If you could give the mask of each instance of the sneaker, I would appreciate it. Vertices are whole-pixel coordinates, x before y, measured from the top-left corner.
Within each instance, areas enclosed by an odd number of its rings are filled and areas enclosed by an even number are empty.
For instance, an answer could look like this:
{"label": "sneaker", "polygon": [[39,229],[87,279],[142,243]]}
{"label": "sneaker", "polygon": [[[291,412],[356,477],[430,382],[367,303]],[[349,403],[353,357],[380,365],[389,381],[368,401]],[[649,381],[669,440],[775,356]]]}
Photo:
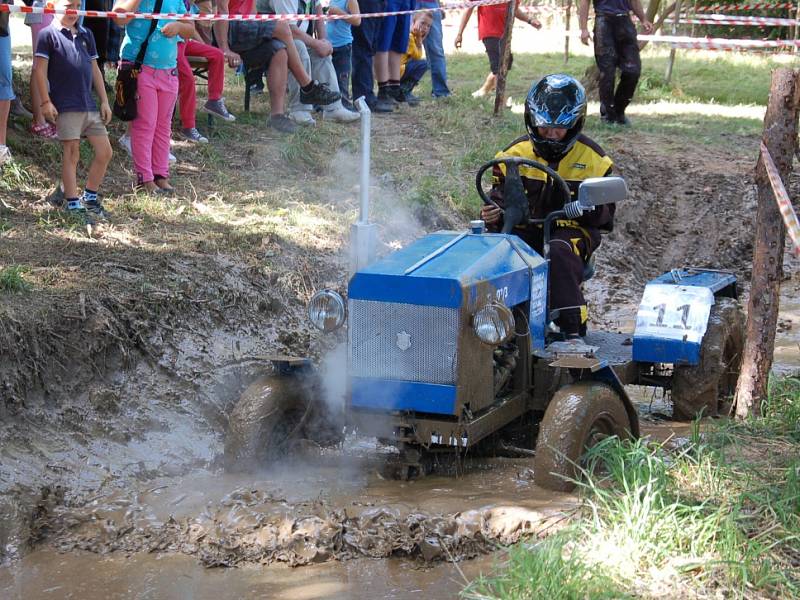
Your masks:
{"label": "sneaker", "polygon": [[110,213],[107,212],[103,206],[101,200],[97,199],[95,200],[84,200],[82,201],[86,211],[92,216],[104,221],[110,219]]}
{"label": "sneaker", "polygon": [[64,207],[65,199],[65,195],[60,183],[46,198],[47,202],[56,208],[60,209]]}
{"label": "sneaker", "polygon": [[56,126],[48,122],[44,123],[32,123],[30,127],[30,131],[34,136],[49,140],[57,140],[57,131]]}
{"label": "sneaker", "polygon": [[17,97],[11,101],[10,112],[12,115],[20,117],[27,119],[32,119],[33,117],[32,113],[26,109],[19,98]]}
{"label": "sneaker", "polygon": [[382,101],[387,102],[392,105],[393,108],[397,108],[399,106],[399,102],[392,96],[388,88],[380,89],[377,97],[378,101]]}
{"label": "sneaker", "polygon": [[181,130],[181,134],[186,140],[197,143],[206,144],[210,141],[198,131],[197,128],[185,128]]}
{"label": "sneaker", "polygon": [[372,102],[367,102],[371,112],[376,113],[392,113],[395,109],[395,105],[389,101],[381,98],[377,98]]}
{"label": "sneaker", "polygon": [[290,134],[296,132],[297,127],[285,114],[278,114],[274,115],[271,115],[268,121],[268,125],[272,128],[282,133]]}
{"label": "sneaker", "polygon": [[410,106],[416,106],[420,104],[421,99],[410,91],[401,88],[400,94],[397,99],[401,102],[406,102]]}
{"label": "sneaker", "polygon": [[232,122],[236,120],[236,117],[229,112],[224,102],[224,97],[217,100],[209,100],[203,105],[202,109],[206,112],[227,121]]}
{"label": "sneaker", "polygon": [[86,225],[95,225],[95,220],[92,214],[88,213],[82,202],[79,200],[67,202],[66,209],[67,214]]}
{"label": "sneaker", "polygon": [[316,80],[312,80],[310,89],[306,91],[301,88],[299,96],[301,104],[307,104],[311,105],[316,104],[324,106],[340,100],[341,96],[339,92],[332,91],[325,83],[321,83]]}
{"label": "sneaker", "polygon": [[308,111],[293,111],[289,113],[288,118],[296,124],[302,126],[312,126],[316,125],[316,121],[314,119]]}
{"label": "sneaker", "polygon": [[326,121],[330,121],[342,123],[351,123],[360,120],[360,114],[346,109],[343,107],[339,107],[332,110],[323,110],[323,117]]}
{"label": "sneaker", "polygon": [[4,165],[12,160],[12,156],[8,147],[5,145],[0,144],[0,165]]}
{"label": "sneaker", "polygon": [[[121,147],[126,151],[128,155],[132,157],[131,139],[129,135],[126,133],[118,138],[118,142]],[[175,163],[177,160],[175,156],[170,152],[168,156],[168,161],[171,163]]]}

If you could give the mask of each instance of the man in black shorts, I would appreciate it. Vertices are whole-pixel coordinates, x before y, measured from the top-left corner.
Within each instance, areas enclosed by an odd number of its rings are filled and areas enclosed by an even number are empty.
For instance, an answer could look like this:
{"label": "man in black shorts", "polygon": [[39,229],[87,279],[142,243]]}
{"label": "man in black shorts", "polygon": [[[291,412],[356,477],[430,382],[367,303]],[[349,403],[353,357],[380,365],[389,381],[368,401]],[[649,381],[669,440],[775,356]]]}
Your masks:
{"label": "man in black shorts", "polygon": [[[641,62],[636,29],[630,17],[631,10],[638,18],[646,35],[652,33],[653,26],[644,13],[640,0],[592,0],[595,12],[594,37],[594,53],[599,72],[599,91],[601,119],[605,122],[628,125],[629,121],[625,115],[625,110],[632,98],[641,72]],[[579,20],[582,44],[588,45],[590,37],[588,26],[589,0],[581,0],[579,7]],[[620,70],[620,80],[615,92],[615,78],[617,66]]]}

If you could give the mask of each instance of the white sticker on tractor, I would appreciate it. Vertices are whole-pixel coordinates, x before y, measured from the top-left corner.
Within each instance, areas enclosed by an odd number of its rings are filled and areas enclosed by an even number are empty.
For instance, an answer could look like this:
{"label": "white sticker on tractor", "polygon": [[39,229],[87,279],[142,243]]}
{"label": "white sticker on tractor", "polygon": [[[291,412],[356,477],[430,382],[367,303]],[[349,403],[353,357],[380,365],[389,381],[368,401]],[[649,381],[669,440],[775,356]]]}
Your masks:
{"label": "white sticker on tractor", "polygon": [[647,284],[637,314],[635,336],[675,339],[699,344],[706,330],[711,307],[714,303],[713,293],[708,287],[684,286],[666,284]]}

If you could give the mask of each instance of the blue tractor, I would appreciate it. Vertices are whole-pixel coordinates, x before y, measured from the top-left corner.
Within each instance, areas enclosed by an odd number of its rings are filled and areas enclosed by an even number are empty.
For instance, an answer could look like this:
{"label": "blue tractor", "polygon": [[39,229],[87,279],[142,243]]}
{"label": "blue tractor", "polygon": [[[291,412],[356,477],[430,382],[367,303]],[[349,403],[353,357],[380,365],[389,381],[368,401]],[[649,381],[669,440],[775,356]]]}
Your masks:
{"label": "blue tractor", "polygon": [[[676,417],[692,418],[697,414],[716,414],[731,395],[738,374],[743,340],[743,320],[736,299],[736,277],[731,273],[702,269],[675,269],[650,282],[645,288],[633,335],[591,330],[583,340],[564,340],[555,329],[548,303],[548,241],[551,224],[565,214],[557,210],[543,220],[545,239],[543,256],[512,233],[484,233],[481,221],[471,223],[471,230],[435,232],[358,270],[349,281],[346,299],[332,289],[316,292],[307,309],[312,323],[326,333],[347,326],[347,390],[344,414],[335,414],[321,400],[321,382],[310,359],[274,356],[271,374],[251,385],[231,412],[225,451],[226,467],[233,469],[264,464],[290,452],[299,439],[335,444],[345,426],[398,447],[388,467],[399,478],[419,477],[448,458],[497,447],[512,435],[517,449],[527,444],[534,457],[534,477],[537,484],[556,490],[570,490],[585,450],[606,436],[638,437],[638,414],[625,385],[655,386],[671,390]],[[577,197],[584,209],[623,200],[628,191],[621,177],[589,179],[581,185]],[[477,174],[478,191],[485,202],[491,202],[481,184],[483,172],[501,162],[516,167],[523,165],[543,170],[555,185],[567,187],[558,174],[538,163],[520,158],[503,158],[486,163]],[[514,223],[507,206],[505,219],[510,230]]]}

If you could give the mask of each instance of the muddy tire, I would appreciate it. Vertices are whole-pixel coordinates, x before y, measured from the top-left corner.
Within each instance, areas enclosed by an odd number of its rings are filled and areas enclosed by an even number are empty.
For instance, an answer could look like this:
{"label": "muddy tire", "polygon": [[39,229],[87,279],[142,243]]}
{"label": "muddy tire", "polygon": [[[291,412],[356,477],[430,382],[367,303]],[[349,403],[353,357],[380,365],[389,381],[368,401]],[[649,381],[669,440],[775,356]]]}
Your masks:
{"label": "muddy tire", "polygon": [[595,382],[578,382],[558,389],[549,403],[539,429],[534,462],[534,482],[541,487],[557,491],[571,491],[580,473],[577,468],[586,450],[604,438],[615,435],[621,439],[630,438],[630,421],[622,401],[616,391],[607,385]]}
{"label": "muddy tire", "polygon": [[672,386],[673,418],[677,420],[691,420],[699,416],[717,416],[720,412],[728,413],[740,370],[745,336],[745,319],[738,302],[729,298],[717,298],[711,309],[707,329],[701,344],[699,364],[691,366],[676,366],[672,378]]}
{"label": "muddy tire", "polygon": [[248,387],[235,405],[230,415],[224,450],[224,463],[226,471],[237,472],[263,468],[292,452],[302,440],[310,440],[320,445],[330,445],[338,441],[341,430],[336,431],[339,421],[325,410],[313,385],[296,377],[275,374],[261,378]]}

